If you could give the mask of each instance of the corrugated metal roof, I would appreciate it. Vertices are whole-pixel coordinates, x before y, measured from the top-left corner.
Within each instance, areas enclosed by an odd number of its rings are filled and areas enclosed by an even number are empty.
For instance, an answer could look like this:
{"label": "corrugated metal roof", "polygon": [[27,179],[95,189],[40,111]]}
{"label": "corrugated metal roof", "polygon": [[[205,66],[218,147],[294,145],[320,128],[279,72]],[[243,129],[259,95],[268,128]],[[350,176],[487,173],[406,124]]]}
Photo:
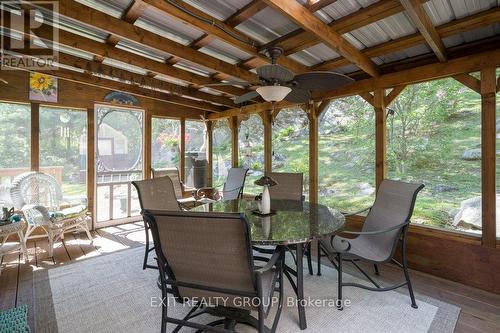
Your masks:
{"label": "corrugated metal roof", "polygon": [[[344,34],[344,37],[358,49],[363,49],[418,32],[406,13],[402,12]],[[265,8],[246,21],[237,26],[236,29],[263,44],[274,40],[298,29],[297,25],[283,15],[271,8]],[[184,45],[188,45],[204,35],[203,31],[183,23],[156,10],[147,8],[134,25]],[[500,5],[500,0],[430,0],[423,5],[434,25],[439,25],[477,13]],[[250,0],[185,0],[183,1],[214,17],[223,21],[252,1]],[[339,0],[314,13],[327,24],[374,4],[378,0]],[[216,38],[199,51],[231,64],[236,64],[253,56],[252,55]],[[318,44],[288,56],[292,59],[307,66],[315,65],[338,57],[337,53],[323,43]],[[442,39],[447,48],[500,34],[500,22],[487,27],[480,28]],[[77,0],[78,2],[115,17],[122,17],[125,11],[131,4],[132,0]],[[61,18],[60,28],[85,37],[104,43],[109,35],[97,29],[65,18]],[[171,55],[153,48],[126,41],[120,41],[116,47],[146,57],[155,61],[165,62]],[[432,52],[426,43],[393,53],[373,58],[374,63],[382,64]],[[215,74],[214,70],[183,60],[174,66],[206,77]],[[90,55],[66,48],[61,51],[88,59]],[[357,66],[349,65],[338,69],[342,73],[348,73],[360,70]],[[109,65],[120,67],[120,65],[106,60]],[[160,79],[173,81],[172,78],[162,77]],[[308,0],[296,0],[303,4]],[[179,80],[178,84],[187,84]]]}
{"label": "corrugated metal roof", "polygon": [[270,7],[264,9],[246,21],[237,26],[236,29],[252,37],[258,41],[264,44],[298,29],[299,27]]}

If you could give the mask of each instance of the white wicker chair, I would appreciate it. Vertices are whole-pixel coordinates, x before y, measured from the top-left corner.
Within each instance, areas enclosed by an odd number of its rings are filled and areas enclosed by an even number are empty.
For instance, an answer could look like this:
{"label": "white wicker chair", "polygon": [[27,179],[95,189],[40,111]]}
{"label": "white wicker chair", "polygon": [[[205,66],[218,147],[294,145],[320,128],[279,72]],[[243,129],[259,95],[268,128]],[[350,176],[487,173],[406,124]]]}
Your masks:
{"label": "white wicker chair", "polygon": [[47,234],[49,241],[49,256],[53,256],[53,249],[54,243],[60,239],[64,239],[64,233],[77,230],[84,231],[92,242],[92,237],[88,225],[90,218],[87,213],[87,209],[86,204],[78,203],[72,206],[68,204],[68,208],[61,208],[63,200],[62,192],[56,180],[52,176],[37,172],[27,172],[16,177],[13,181],[10,190],[10,196],[15,207],[20,208],[27,223],[27,228],[24,237],[26,241],[31,235],[35,229],[40,228]]}

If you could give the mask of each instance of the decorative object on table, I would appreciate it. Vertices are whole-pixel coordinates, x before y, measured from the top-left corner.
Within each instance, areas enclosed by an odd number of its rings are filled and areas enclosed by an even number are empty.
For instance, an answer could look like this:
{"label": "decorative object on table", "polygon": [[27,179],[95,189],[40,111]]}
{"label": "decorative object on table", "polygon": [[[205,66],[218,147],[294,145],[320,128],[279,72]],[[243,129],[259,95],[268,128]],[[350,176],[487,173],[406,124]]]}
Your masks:
{"label": "decorative object on table", "polygon": [[9,208],[5,207],[2,208],[2,213],[1,220],[6,221],[10,221],[10,219],[14,214],[14,207]]}
{"label": "decorative object on table", "polygon": [[30,72],[29,83],[29,99],[36,101],[48,102],[57,103],[58,99],[58,82],[57,78],[46,74],[35,72]]}
{"label": "decorative object on table", "polygon": [[19,333],[30,332],[27,316],[28,309],[26,305],[22,305],[15,308],[10,309],[0,312],[0,333]]}
{"label": "decorative object on table", "polygon": [[262,198],[260,202],[258,201],[257,200],[259,211],[263,214],[270,214],[271,212],[271,203],[270,199],[269,188],[278,184],[275,180],[268,176],[264,176],[254,182],[254,184],[259,186],[263,186]]}

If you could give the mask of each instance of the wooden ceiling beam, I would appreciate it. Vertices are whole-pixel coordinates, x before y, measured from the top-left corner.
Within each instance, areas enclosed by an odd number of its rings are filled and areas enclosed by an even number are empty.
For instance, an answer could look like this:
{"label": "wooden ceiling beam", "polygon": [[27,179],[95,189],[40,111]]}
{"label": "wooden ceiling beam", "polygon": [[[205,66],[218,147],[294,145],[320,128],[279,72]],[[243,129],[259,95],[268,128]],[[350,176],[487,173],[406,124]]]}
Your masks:
{"label": "wooden ceiling beam", "polygon": [[[146,8],[142,0],[133,0],[132,2],[122,15],[122,20],[123,20],[128,23],[133,24],[134,24],[137,19],[141,16],[145,9]],[[109,35],[107,39],[107,43],[111,45],[116,46],[120,40],[121,39],[117,36],[113,35]]]}
{"label": "wooden ceiling beam", "polygon": [[224,22],[231,27],[235,27],[248,19],[267,7],[267,5],[261,0],[254,0],[249,3],[237,11],[225,20]]}
{"label": "wooden ceiling beam", "polygon": [[453,76],[454,79],[466,86],[472,90],[480,94],[480,90],[481,84],[480,80],[466,73],[462,73],[464,74],[460,74]]}
{"label": "wooden ceiling beam", "polygon": [[94,27],[111,34],[118,36],[122,39],[145,45],[158,51],[167,53],[222,73],[236,77],[246,81],[254,81],[258,77],[253,73],[192,49],[191,48],[121,20],[71,0],[59,0],[59,14],[72,19]]}
{"label": "wooden ceiling beam", "polygon": [[[337,20],[333,21],[328,25],[340,34],[343,34],[367,25],[403,11],[404,9],[398,0],[381,0],[367,7],[345,16]],[[266,46],[278,45],[284,48],[286,54],[292,54],[322,42],[313,33],[299,29],[298,29],[267,44]]]}
{"label": "wooden ceiling beam", "polygon": [[385,96],[384,100],[384,104],[387,106],[391,104],[394,100],[394,99],[398,97],[406,87],[408,85],[398,85],[400,86],[395,86],[387,96]]}
{"label": "wooden ceiling beam", "polygon": [[[473,15],[449,22],[439,26],[436,29],[439,35],[443,38],[493,24],[500,21],[500,7],[496,7],[491,9],[477,13]],[[388,54],[406,49],[426,42],[421,33],[416,33],[410,35],[401,37],[363,50],[362,52],[371,58]],[[350,64],[344,57],[339,57],[314,66],[310,69],[319,70],[334,70],[338,68]]]}
{"label": "wooden ceiling beam", "polygon": [[410,18],[422,35],[426,41],[429,46],[433,51],[441,62],[445,62],[447,59],[446,50],[441,38],[438,33],[431,20],[427,14],[420,0],[400,0],[407,13]]}
{"label": "wooden ceiling beam", "polygon": [[[269,59],[260,53],[259,43],[225,23],[186,3],[178,0],[173,0],[177,3],[175,6],[170,3],[163,0],[142,0],[151,8],[176,19],[184,23],[196,28],[225,42],[256,57],[261,58],[264,62],[269,63]],[[300,73],[308,71],[307,67],[294,60],[284,57],[280,57],[277,62],[296,73]],[[192,12],[199,17],[205,18],[203,21],[186,13],[186,11]],[[254,78],[246,81],[251,82],[256,81],[256,75]],[[232,67],[245,71],[242,68],[234,66]]]}
{"label": "wooden ceiling beam", "polygon": [[59,68],[58,70],[50,70],[44,71],[44,73],[60,79],[69,81],[81,84],[88,85],[113,91],[120,91],[137,96],[163,102],[171,105],[178,109],[183,109],[190,112],[196,111],[200,113],[203,109],[186,106],[183,100],[180,104],[177,96],[172,96],[161,92],[157,92],[131,85],[85,73],[81,73]]}
{"label": "wooden ceiling beam", "polygon": [[[500,67],[500,48],[497,49],[464,56],[459,58],[449,60],[445,63],[440,62],[382,75],[377,78],[371,78],[358,81],[336,90],[325,93],[317,93],[313,94],[313,101],[325,101],[333,99],[362,94],[377,89],[385,89],[423,82],[439,79],[466,73],[474,72],[487,67]],[[217,119],[237,115],[241,112],[247,114],[260,112],[266,110],[273,109],[272,103],[265,102],[251,105],[245,107],[230,109],[217,114],[210,115],[209,118]],[[294,106],[299,104],[283,102],[275,104],[274,108],[280,108]],[[496,84],[500,83],[499,79]]]}
{"label": "wooden ceiling beam", "polygon": [[[106,58],[115,60],[145,69],[156,74],[162,74],[191,84],[197,86],[208,84],[218,83],[219,81],[168,65],[168,64],[148,59],[136,54],[104,44],[88,38],[60,29],[58,33],[58,43],[65,46],[92,54],[96,58],[100,58],[100,62]],[[48,42],[52,42],[53,35],[51,27],[43,23],[36,31],[36,36]],[[235,96],[246,93],[244,89],[231,86],[214,86],[213,89],[228,94]],[[225,104],[222,99],[217,103]],[[10,15],[4,15],[7,19]]]}
{"label": "wooden ceiling beam", "polygon": [[464,73],[474,72],[486,67],[500,67],[500,47],[496,49],[464,56],[459,58],[449,60],[445,63],[438,62],[382,75],[378,78],[371,78],[357,81],[342,88],[326,93],[317,93],[313,94],[313,100],[319,100],[329,98],[338,98],[358,94],[365,91],[372,91],[375,89],[382,89],[402,85],[412,84],[444,78]]}
{"label": "wooden ceiling beam", "polygon": [[304,29],[314,34],[326,44],[367,73],[374,77],[380,76],[376,65],[370,58],[363,54],[333,29],[324,23],[318,18],[304,7],[297,2],[284,0],[263,0],[270,6],[292,20]]}
{"label": "wooden ceiling beam", "polygon": [[[74,77],[67,73],[74,73],[79,74],[78,70],[83,70],[85,74],[104,80],[110,84],[104,84],[100,85],[111,89],[115,88],[145,97],[161,100],[165,100],[175,104],[181,105],[207,111],[218,112],[225,111],[225,107],[218,106],[202,101],[198,101],[188,98],[180,96],[182,90],[176,91],[167,83],[138,74],[109,66],[95,61],[91,61],[71,55],[59,53],[57,63],[76,69],[73,71],[62,68],[52,71],[53,72],[62,71],[63,77],[71,79]],[[33,58],[37,55],[27,54],[21,54],[27,58]],[[89,83],[95,83],[99,80],[92,79],[85,82]],[[170,94],[164,91],[170,91]]]}
{"label": "wooden ceiling beam", "polygon": [[312,12],[314,12],[322,9],[327,6],[328,6],[334,3],[339,0],[308,0],[307,9]]}

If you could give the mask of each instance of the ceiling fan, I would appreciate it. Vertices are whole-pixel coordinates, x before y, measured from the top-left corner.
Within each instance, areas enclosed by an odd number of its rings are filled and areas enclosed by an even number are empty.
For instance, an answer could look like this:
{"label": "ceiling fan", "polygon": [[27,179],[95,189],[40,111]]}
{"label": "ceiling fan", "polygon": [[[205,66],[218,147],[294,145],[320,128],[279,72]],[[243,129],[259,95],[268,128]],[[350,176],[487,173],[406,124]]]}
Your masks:
{"label": "ceiling fan", "polygon": [[265,100],[269,102],[278,102],[284,100],[294,103],[304,103],[309,101],[311,97],[311,92],[331,90],[341,87],[353,81],[350,77],[339,73],[328,71],[318,71],[308,72],[296,75],[287,68],[276,63],[277,59],[283,54],[283,49],[279,47],[271,47],[265,51],[266,56],[271,59],[271,64],[267,64],[256,68],[259,82],[253,83],[244,83],[236,81],[232,81],[205,85],[205,87],[225,85],[238,85],[256,89],[235,98],[233,103],[241,104],[260,96]]}

